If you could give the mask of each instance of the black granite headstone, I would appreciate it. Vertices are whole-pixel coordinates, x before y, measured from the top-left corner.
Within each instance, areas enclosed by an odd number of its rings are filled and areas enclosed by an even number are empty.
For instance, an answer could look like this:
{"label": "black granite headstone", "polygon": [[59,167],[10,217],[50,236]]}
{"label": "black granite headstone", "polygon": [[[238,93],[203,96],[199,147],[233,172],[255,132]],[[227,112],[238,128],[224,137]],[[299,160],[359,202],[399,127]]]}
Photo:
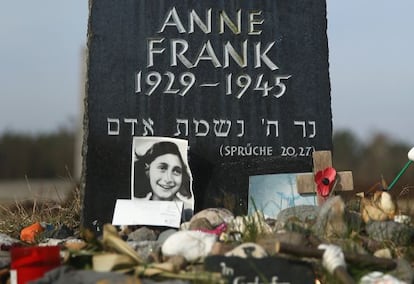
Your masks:
{"label": "black granite headstone", "polygon": [[133,136],[162,136],[187,139],[189,143],[189,161],[194,180],[193,187],[196,199],[196,210],[213,206],[225,206],[232,210],[246,212],[249,175],[310,171],[312,166],[311,153],[315,150],[332,150],[332,123],[328,58],[326,7],[325,0],[306,1],[252,0],[201,1],[183,0],[91,0],[88,39],[88,60],[84,155],[84,197],[83,224],[87,227],[111,221],[115,200],[121,198],[130,198],[131,170],[131,145]]}
{"label": "black granite headstone", "polygon": [[224,277],[228,279],[229,283],[241,284],[244,283],[252,283],[259,284],[264,283],[275,284],[279,283],[300,284],[314,284],[316,278],[311,265],[307,262],[279,257],[253,258],[227,257],[223,256],[208,256],[204,262],[205,271],[218,272]]}

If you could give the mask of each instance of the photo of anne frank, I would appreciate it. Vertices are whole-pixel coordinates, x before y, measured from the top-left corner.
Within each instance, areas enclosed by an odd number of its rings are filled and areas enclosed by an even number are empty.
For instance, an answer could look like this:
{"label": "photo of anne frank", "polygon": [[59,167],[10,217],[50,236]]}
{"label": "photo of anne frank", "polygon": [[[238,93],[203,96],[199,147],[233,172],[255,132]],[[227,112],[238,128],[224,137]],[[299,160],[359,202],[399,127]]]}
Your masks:
{"label": "photo of anne frank", "polygon": [[132,198],[146,200],[177,201],[182,201],[184,205],[185,220],[192,215],[194,208],[194,201],[191,184],[192,180],[187,161],[187,141],[185,140],[161,137],[134,137],[133,144],[133,151],[132,176],[131,180],[132,188]]}

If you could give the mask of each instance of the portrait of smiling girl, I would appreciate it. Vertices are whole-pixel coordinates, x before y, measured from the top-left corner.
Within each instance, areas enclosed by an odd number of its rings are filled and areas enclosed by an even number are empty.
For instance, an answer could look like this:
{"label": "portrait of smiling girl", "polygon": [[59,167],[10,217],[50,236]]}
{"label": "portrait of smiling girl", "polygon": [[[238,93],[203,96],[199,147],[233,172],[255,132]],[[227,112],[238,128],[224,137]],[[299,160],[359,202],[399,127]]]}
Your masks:
{"label": "portrait of smiling girl", "polygon": [[[135,149],[142,145],[140,153],[134,149],[133,178],[133,197],[136,199],[153,200],[170,201],[182,201],[184,205],[185,216],[191,215],[194,207],[194,201],[191,186],[191,180],[186,160],[182,157],[183,155],[176,143],[178,139],[171,141],[167,139],[158,140],[146,137],[148,139],[140,138],[135,138]],[[147,142],[152,139],[154,142]]]}

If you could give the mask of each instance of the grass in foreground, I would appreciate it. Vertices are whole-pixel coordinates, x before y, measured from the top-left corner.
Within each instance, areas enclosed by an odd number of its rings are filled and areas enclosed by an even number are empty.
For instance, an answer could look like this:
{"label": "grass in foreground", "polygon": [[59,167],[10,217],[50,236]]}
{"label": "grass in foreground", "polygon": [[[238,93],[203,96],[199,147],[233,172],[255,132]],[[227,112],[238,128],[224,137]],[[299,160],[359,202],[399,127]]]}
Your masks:
{"label": "grass in foreground", "polygon": [[0,205],[0,233],[6,234],[14,238],[19,239],[20,231],[24,228],[36,222],[44,222],[53,226],[53,228],[59,228],[64,225],[71,229],[75,232],[75,235],[79,235],[81,207],[81,195],[79,187],[75,187],[71,193],[66,199],[61,201],[39,200],[35,198],[31,200],[23,202],[16,201],[14,204],[8,205]]}

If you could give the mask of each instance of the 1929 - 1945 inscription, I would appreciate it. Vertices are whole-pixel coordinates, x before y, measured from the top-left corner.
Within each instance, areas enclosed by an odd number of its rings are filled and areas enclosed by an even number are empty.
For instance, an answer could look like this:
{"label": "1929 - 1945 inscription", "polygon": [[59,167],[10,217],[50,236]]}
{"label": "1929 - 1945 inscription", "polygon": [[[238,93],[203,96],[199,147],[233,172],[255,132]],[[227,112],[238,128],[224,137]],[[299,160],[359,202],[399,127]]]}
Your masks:
{"label": "1929 - 1945 inscription", "polygon": [[[131,145],[133,136],[164,136],[189,140],[189,161],[194,180],[194,190],[197,208],[222,205],[222,194],[232,196],[240,210],[245,210],[249,175],[272,173],[309,171],[311,167],[311,155],[314,150],[330,150],[332,132],[326,27],[326,4],[324,0],[311,1],[299,0],[289,1],[267,0],[241,1],[137,0],[115,1],[107,0],[92,0],[90,7],[88,51],[88,74],[85,125],[85,157],[84,170],[85,206],[83,219],[86,226],[110,220],[116,198],[130,198],[131,170]],[[106,202],[94,202],[95,197]]]}

